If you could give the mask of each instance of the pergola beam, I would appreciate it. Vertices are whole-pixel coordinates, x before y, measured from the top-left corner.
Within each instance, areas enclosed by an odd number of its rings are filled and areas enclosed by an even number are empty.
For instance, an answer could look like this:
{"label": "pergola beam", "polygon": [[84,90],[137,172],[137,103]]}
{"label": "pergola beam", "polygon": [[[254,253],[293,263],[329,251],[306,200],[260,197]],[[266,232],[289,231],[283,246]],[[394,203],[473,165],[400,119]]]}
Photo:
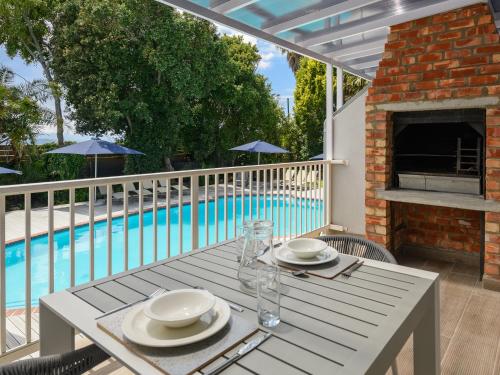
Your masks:
{"label": "pergola beam", "polygon": [[375,48],[367,49],[360,49],[358,52],[352,53],[348,55],[339,56],[335,56],[336,60],[343,62],[345,62],[349,60],[357,59],[369,56],[371,56],[383,53],[385,48],[383,44],[380,46]]}
{"label": "pergola beam", "polygon": [[343,45],[335,48],[324,49],[320,52],[327,56],[334,58],[338,58],[342,56],[350,55],[365,50],[370,50],[376,48],[383,48],[388,37],[384,36],[381,37],[366,39],[353,43],[347,45]]}
{"label": "pergola beam", "polygon": [[[451,10],[478,3],[478,0],[424,0],[421,7],[412,10],[400,12],[397,8],[390,13],[383,13],[361,19],[342,25],[334,27],[328,32],[317,33],[315,36],[298,38],[295,42],[303,47],[307,48],[327,43],[336,40],[393,25],[429,16]],[[484,2],[487,0],[479,0],[479,2]]]}
{"label": "pergola beam", "polygon": [[253,3],[257,2],[259,0],[229,0],[222,3],[221,3],[210,8],[210,9],[214,11],[222,14],[226,14],[244,7]]}
{"label": "pergola beam", "polygon": [[354,10],[367,5],[382,1],[380,0],[344,0],[344,1],[326,8],[310,12],[304,10],[305,14],[284,20],[283,19],[269,23],[264,25],[263,30],[271,34],[276,34],[285,31],[291,30],[304,25],[338,15],[345,12]]}
{"label": "pergola beam", "polygon": [[283,48],[325,63],[329,63],[341,68],[350,73],[370,81],[372,78],[360,71],[353,69],[341,62],[334,60],[314,51],[308,49],[291,42],[275,36],[236,20],[187,0],[155,0],[160,3],[180,9],[186,12],[207,20],[213,22],[223,25],[243,33],[266,41]]}
{"label": "pergola beam", "polygon": [[363,70],[377,67],[381,59],[381,55],[377,53],[377,55],[367,57],[367,58],[356,60],[351,60],[349,61],[349,65],[355,67],[355,69]]}

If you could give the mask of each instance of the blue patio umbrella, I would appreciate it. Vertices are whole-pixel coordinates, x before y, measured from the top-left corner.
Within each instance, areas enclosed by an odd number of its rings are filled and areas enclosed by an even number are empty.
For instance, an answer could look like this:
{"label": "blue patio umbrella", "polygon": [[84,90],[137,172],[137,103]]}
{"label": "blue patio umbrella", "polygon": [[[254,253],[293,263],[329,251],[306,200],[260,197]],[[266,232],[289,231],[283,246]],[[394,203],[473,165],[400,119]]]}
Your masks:
{"label": "blue patio umbrella", "polygon": [[14,170],[2,167],[0,167],[0,174],[16,174],[20,175],[23,173],[20,171]]}
{"label": "blue patio umbrella", "polygon": [[95,176],[97,179],[97,162],[98,156],[107,155],[144,155],[144,153],[110,142],[96,138],[90,140],[66,146],[47,152],[47,154],[74,154],[88,156],[94,156],[95,160]]}
{"label": "blue patio umbrella", "polygon": [[322,153],[320,154],[319,154],[310,158],[309,160],[324,160],[324,154]]}
{"label": "blue patio umbrella", "polygon": [[258,164],[260,164],[260,153],[289,153],[289,151],[285,149],[279,147],[268,143],[267,142],[258,140],[253,142],[238,146],[230,149],[230,150],[235,151],[240,151],[258,153]]}

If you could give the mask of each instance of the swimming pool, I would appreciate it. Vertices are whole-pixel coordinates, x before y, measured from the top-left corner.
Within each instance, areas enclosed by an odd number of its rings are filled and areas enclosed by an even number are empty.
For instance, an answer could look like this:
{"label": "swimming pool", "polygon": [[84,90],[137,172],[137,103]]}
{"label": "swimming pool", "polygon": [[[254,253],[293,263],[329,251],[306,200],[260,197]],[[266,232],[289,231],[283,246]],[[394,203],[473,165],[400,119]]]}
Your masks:
{"label": "swimming pool", "polygon": [[[305,223],[321,223],[323,219],[323,202],[303,199],[289,201],[281,197],[268,198],[252,196],[252,218],[257,219],[257,204],[260,205],[261,218],[264,218],[264,205],[267,205],[267,219],[271,219],[271,204],[274,210],[274,236],[285,234],[285,210],[286,212],[286,231],[289,236],[289,220],[291,219],[292,234],[295,234],[295,208],[300,216],[300,207],[302,203],[302,225],[304,231],[315,229]],[[6,245],[6,308],[16,308],[25,306],[25,245],[24,240]],[[48,235],[35,237],[31,241],[31,288],[32,304],[37,306],[39,297],[49,293],[49,270]],[[54,287],[56,291],[70,287],[70,248],[69,229],[54,233]],[[75,227],[75,281],[77,285],[89,281],[90,272],[89,229],[88,225]],[[96,279],[107,276],[107,221],[95,222],[94,231],[94,274]],[[123,231],[124,223],[122,216],[112,219],[112,273],[124,271]],[[128,265],[131,269],[140,265],[139,240],[139,214],[129,215],[128,233],[129,249]],[[153,261],[153,211],[144,212],[144,265]],[[174,206],[169,209],[171,223],[170,242],[171,256],[179,255],[179,207]],[[182,206],[182,240],[183,252],[191,251],[191,207],[189,203]],[[161,208],[157,212],[158,232],[158,259],[166,259],[166,208]],[[228,197],[228,239],[234,238],[234,219],[239,227],[242,221],[241,196],[236,197],[236,219],[233,215],[234,198]],[[208,221],[209,231],[208,245],[215,243],[215,200],[208,202]],[[205,236],[205,202],[199,202],[199,246],[203,248],[207,243]],[[224,197],[218,199],[218,241],[225,240],[224,211]],[[250,198],[245,196],[245,205],[244,220],[250,220]],[[280,216],[280,227],[278,228],[278,212]],[[297,225],[300,231],[300,221]]]}

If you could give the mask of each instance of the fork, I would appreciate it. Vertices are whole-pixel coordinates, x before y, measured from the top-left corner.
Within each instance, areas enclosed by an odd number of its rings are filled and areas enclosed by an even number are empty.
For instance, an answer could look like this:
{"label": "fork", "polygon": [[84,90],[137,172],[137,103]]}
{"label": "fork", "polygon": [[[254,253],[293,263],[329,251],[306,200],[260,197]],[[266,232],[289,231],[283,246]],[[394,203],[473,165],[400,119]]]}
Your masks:
{"label": "fork", "polygon": [[146,301],[164,293],[166,290],[162,288],[160,288],[155,290],[155,291],[145,298],[134,302],[123,305],[107,312],[95,318],[96,320],[107,316],[124,309]]}
{"label": "fork", "polygon": [[355,263],[354,262],[353,266],[352,266],[346,270],[347,271],[342,272],[342,275],[347,278],[349,278],[352,274],[352,272],[356,270],[363,265],[364,261],[359,261]]}

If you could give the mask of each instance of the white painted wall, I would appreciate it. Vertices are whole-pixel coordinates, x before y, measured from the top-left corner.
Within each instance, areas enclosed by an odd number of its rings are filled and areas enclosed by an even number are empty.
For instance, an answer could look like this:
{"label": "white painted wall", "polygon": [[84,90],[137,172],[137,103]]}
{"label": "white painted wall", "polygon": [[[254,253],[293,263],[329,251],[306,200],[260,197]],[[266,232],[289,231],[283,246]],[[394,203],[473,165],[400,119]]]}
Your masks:
{"label": "white painted wall", "polygon": [[341,110],[334,114],[333,125],[333,159],[339,159],[348,160],[349,165],[335,165],[333,169],[333,217],[333,224],[347,227],[350,233],[365,234],[365,103],[367,95],[366,89],[354,98],[348,101]]}

